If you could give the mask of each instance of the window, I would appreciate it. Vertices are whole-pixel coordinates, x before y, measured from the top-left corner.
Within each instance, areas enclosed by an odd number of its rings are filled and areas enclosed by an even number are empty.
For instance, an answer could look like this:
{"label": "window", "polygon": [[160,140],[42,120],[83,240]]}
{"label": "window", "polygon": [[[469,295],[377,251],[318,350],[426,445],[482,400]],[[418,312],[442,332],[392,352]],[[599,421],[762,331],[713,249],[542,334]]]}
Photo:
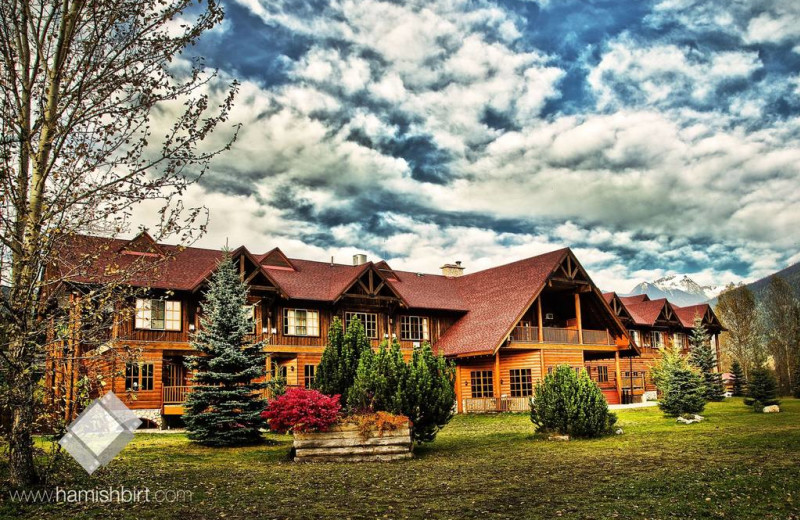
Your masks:
{"label": "window", "polygon": [[480,371],[471,371],[471,392],[472,398],[482,398],[493,397],[493,372],[490,370],[484,370]]}
{"label": "window", "polygon": [[243,307],[245,311],[248,320],[250,324],[249,333],[255,334],[256,330],[255,321],[256,317],[255,312],[255,304],[250,305],[244,305]]}
{"label": "window", "polygon": [[284,309],[283,320],[283,331],[284,335],[297,336],[319,336],[319,315],[318,311],[301,309]]}
{"label": "window", "polygon": [[313,388],[314,383],[315,379],[315,374],[316,366],[308,364],[304,366],[304,387],[308,389]]}
{"label": "window", "polygon": [[350,321],[354,318],[358,318],[364,327],[367,338],[378,339],[377,326],[377,314],[372,313],[352,312],[345,312],[345,331]]}
{"label": "window", "polygon": [[641,337],[639,331],[635,330],[629,330],[629,334],[631,338],[637,346],[642,346],[641,341]]}
{"label": "window", "polygon": [[683,333],[675,333],[674,335],[673,342],[675,346],[681,348],[685,348],[686,346],[686,335]]}
{"label": "window", "polygon": [[510,381],[511,397],[527,397],[533,395],[532,373],[531,369],[512,369],[510,372]]}
{"label": "window", "polygon": [[598,366],[597,369],[597,382],[604,383],[609,381],[608,372],[608,367],[606,366]]}
{"label": "window", "polygon": [[663,340],[664,332],[652,331],[652,348],[656,349],[664,347],[664,338]]}
{"label": "window", "polygon": [[153,390],[154,386],[154,363],[148,363],[141,364],[133,363],[127,363],[125,374],[125,387],[127,391]]}
{"label": "window", "polygon": [[414,316],[400,316],[401,332],[401,340],[408,340],[417,341],[424,340],[429,340],[428,323],[428,319],[424,317]]}
{"label": "window", "polygon": [[137,329],[158,330],[180,331],[182,319],[181,306],[181,302],[172,300],[148,299],[136,299],[136,305],[135,326]]}

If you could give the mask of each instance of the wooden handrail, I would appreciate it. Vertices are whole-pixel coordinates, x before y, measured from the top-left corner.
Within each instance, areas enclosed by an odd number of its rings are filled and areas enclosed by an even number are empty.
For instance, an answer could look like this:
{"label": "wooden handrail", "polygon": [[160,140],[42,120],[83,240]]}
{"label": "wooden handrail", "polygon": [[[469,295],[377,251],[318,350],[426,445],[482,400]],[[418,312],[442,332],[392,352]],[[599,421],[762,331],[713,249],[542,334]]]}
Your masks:
{"label": "wooden handrail", "polygon": [[181,386],[166,386],[162,387],[162,402],[166,404],[184,403],[187,395],[192,387],[188,385],[183,385]]}
{"label": "wooden handrail", "polygon": [[[516,326],[510,336],[510,341],[514,342],[531,343],[541,343],[580,344],[580,337],[577,329],[549,327],[542,327],[542,341],[539,340],[539,328],[534,326]],[[592,345],[614,345],[613,339],[606,330],[599,330],[583,329],[583,344]]]}

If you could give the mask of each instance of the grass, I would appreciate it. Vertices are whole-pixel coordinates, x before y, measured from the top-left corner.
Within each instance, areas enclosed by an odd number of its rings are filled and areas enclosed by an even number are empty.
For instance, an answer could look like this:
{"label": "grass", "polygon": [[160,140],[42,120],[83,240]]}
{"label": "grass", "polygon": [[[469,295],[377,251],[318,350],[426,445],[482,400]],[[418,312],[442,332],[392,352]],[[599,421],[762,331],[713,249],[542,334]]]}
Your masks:
{"label": "grass", "polygon": [[193,445],[182,435],[139,434],[116,460],[90,477],[73,463],[59,485],[63,488],[96,488],[114,486],[191,490],[192,502],[115,504],[21,504],[9,501],[7,488],[0,499],[0,517],[29,518],[320,518],[687,518],[783,519],[800,518],[800,400],[785,399],[780,414],[754,414],[737,399],[707,405],[705,422],[686,426],[662,417],[657,408],[619,411],[619,424],[625,434],[591,441],[551,442],[534,435],[532,425],[526,415],[456,416],[432,444],[416,449],[413,460],[391,463],[361,464],[296,464],[287,460],[291,437],[270,435],[271,444],[238,449],[212,449]]}

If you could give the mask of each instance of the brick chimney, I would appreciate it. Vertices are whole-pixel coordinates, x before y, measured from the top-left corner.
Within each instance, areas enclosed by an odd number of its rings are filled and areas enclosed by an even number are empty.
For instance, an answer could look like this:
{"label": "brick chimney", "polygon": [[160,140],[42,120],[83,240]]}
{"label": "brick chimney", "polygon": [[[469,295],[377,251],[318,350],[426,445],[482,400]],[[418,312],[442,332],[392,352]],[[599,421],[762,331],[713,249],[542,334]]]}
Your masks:
{"label": "brick chimney", "polygon": [[457,261],[453,264],[446,264],[441,267],[442,275],[449,277],[458,277],[462,275],[465,268],[461,265],[462,261]]}

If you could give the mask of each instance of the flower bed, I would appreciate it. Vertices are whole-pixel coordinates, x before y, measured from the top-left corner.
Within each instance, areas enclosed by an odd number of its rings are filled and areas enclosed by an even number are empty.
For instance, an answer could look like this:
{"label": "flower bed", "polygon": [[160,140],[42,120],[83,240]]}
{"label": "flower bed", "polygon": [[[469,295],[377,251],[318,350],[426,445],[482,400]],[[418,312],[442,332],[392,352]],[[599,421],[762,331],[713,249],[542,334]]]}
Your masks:
{"label": "flower bed", "polygon": [[345,461],[386,461],[410,458],[412,449],[411,430],[408,418],[383,412],[353,415],[344,417],[339,416],[340,408],[338,396],[328,397],[314,390],[294,389],[270,403],[269,408],[262,414],[272,430],[283,433],[290,432],[294,435],[293,449],[295,462]]}

